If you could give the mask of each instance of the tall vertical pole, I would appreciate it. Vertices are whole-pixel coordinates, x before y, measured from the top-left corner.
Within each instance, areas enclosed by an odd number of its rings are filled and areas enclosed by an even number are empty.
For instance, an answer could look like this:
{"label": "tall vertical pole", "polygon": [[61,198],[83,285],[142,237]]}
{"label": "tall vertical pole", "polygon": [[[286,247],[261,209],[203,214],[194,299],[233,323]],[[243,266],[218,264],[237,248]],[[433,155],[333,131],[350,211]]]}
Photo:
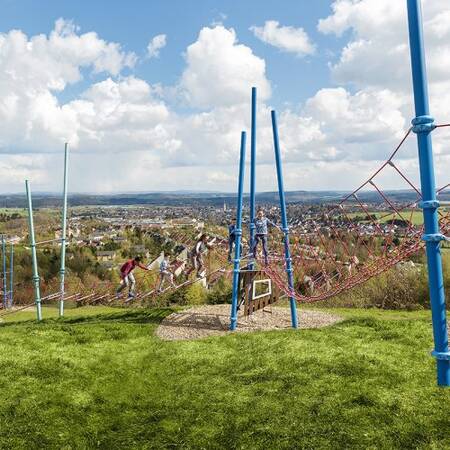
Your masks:
{"label": "tall vertical pole", "polygon": [[444,238],[439,229],[438,214],[439,203],[436,199],[436,194],[433,159],[431,132],[435,128],[434,120],[429,114],[427,78],[423,42],[423,36],[420,0],[407,0],[409,35],[415,110],[416,117],[412,121],[413,131],[417,134],[422,200],[420,205],[423,209],[424,225],[425,232],[422,238],[425,242],[428,268],[429,287],[435,348],[432,354],[437,360],[437,381],[439,386],[450,386],[450,357],[446,317],[446,309],[440,243]]}
{"label": "tall vertical pole", "polygon": [[[256,87],[252,87],[251,110],[251,138],[250,171],[250,222],[249,226],[250,236],[249,235],[250,252],[253,248],[255,235],[255,226],[254,221],[255,217],[256,193],[256,129],[257,91]],[[254,263],[252,260],[249,265],[249,267],[252,271],[254,267]]]}
{"label": "tall vertical pole", "polygon": [[237,209],[235,235],[235,256],[233,261],[234,265],[233,270],[232,301],[230,323],[230,330],[235,330],[237,326],[237,310],[239,291],[239,282],[241,249],[242,223],[243,190],[244,186],[246,138],[246,134],[244,131],[241,133],[240,154],[239,174],[238,181],[238,190]]}
{"label": "tall vertical pole", "polygon": [[67,213],[67,197],[68,175],[68,145],[66,142],[64,153],[64,169],[63,192],[63,202],[61,232],[61,240],[60,263],[60,293],[59,312],[59,316],[63,318],[64,312],[65,281],[65,263],[66,245]]}
{"label": "tall vertical pole", "polygon": [[9,307],[11,308],[13,304],[14,296],[14,245],[12,241],[10,244],[10,278],[9,303]]}
{"label": "tall vertical pole", "polygon": [[31,192],[28,179],[25,182],[28,207],[29,227],[30,242],[32,261],[32,270],[33,272],[32,279],[34,287],[34,292],[36,308],[37,318],[38,321],[42,320],[41,300],[40,295],[40,279],[38,273],[38,269],[36,251],[36,247],[34,231],[33,212],[32,207],[32,203]]}
{"label": "tall vertical pole", "polygon": [[[289,289],[292,294],[294,290],[294,285],[292,263],[289,242],[289,229],[287,216],[283,178],[281,156],[279,145],[279,141],[276,114],[272,109],[271,113],[274,147],[277,173],[278,189],[279,193],[282,227],[284,235],[285,265]],[[290,304],[292,328],[297,328],[298,326],[297,310],[295,297],[291,294],[289,298]]]}
{"label": "tall vertical pole", "polygon": [[7,269],[6,252],[6,241],[4,235],[2,235],[2,255],[3,277],[3,308],[6,309],[7,307],[8,292],[7,291],[7,272],[6,267]]}

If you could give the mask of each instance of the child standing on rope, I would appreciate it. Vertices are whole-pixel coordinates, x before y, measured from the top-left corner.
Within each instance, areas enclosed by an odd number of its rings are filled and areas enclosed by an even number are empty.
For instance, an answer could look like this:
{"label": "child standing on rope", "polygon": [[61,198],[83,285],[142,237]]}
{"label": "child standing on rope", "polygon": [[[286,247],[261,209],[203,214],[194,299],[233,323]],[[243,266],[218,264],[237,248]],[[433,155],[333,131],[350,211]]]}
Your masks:
{"label": "child standing on rope", "polygon": [[267,247],[268,225],[270,225],[279,228],[277,225],[264,216],[264,212],[261,208],[257,213],[257,217],[254,219],[255,231],[255,236],[252,249],[252,253],[254,258],[256,259],[257,253],[257,249],[259,242],[261,242],[264,256],[265,265],[268,265],[268,251]]}
{"label": "child standing on rope", "polygon": [[212,248],[212,243],[208,243],[208,238],[206,234],[202,234],[191,251],[189,255],[191,267],[186,274],[188,277],[193,270],[197,270],[197,277],[200,278],[204,267],[203,256],[208,249]]}
{"label": "child standing on rope", "polygon": [[170,265],[169,261],[165,258],[161,261],[159,269],[160,269],[159,277],[160,277],[158,289],[157,289],[159,293],[163,290],[162,288],[165,280],[167,279],[172,287],[175,287],[172,271],[171,273],[170,269]]}
{"label": "child standing on rope", "polygon": [[236,227],[236,218],[234,218],[232,223],[228,225],[228,261],[231,262],[231,258],[236,239],[236,233],[235,235]]}
{"label": "child standing on rope", "polygon": [[[228,241],[228,261],[231,262],[232,258],[232,253],[234,249],[236,241],[236,235],[235,230],[236,232],[236,227],[235,222],[236,224],[236,218],[234,218],[232,223],[228,226],[228,234],[229,232]],[[240,245],[241,257],[243,248],[242,241]]]}
{"label": "child standing on rope", "polygon": [[134,290],[135,286],[135,279],[133,274],[133,270],[137,267],[147,271],[149,270],[147,267],[141,264],[142,259],[139,255],[133,259],[127,261],[121,266],[120,271],[120,275],[121,281],[116,293],[117,298],[120,298],[121,291],[127,287],[129,287],[128,299],[134,298],[135,296]]}

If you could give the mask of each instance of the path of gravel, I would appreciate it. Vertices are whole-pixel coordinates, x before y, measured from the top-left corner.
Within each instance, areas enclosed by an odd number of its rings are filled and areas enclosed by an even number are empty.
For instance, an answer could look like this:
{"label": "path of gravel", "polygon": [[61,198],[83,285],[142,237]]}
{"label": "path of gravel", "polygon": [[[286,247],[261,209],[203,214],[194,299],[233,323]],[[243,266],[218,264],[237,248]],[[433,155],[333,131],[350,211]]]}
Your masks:
{"label": "path of gravel", "polygon": [[[192,308],[172,314],[163,320],[157,330],[156,335],[165,340],[184,340],[197,339],[214,335],[225,335],[228,331],[229,323],[230,305],[206,305]],[[274,307],[258,311],[249,317],[238,316],[237,332],[248,332],[281,329],[287,329],[291,327],[290,312],[289,308]],[[325,327],[343,320],[341,317],[324,312],[316,311],[300,310],[299,315],[299,328],[301,329]]]}

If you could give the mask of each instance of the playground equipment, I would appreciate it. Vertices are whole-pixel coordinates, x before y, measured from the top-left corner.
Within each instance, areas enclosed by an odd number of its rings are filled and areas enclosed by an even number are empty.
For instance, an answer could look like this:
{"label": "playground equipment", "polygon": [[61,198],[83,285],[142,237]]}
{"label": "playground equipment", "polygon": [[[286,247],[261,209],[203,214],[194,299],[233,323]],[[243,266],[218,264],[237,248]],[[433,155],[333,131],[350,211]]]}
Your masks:
{"label": "playground equipment", "polygon": [[[3,292],[2,299],[2,303],[3,309],[11,308],[13,304],[14,298],[14,244],[11,240],[9,243],[10,244],[9,259],[9,264],[8,263],[8,252],[7,247],[8,241],[3,234],[1,237],[2,269],[2,276],[0,284]],[[9,270],[7,269],[8,265],[9,265]]]}
{"label": "playground equipment", "polygon": [[[65,280],[65,261],[66,239],[67,213],[67,195],[68,173],[68,145],[66,142],[64,150],[64,170],[63,193],[63,197],[61,235],[61,239],[54,239],[36,242],[35,238],[33,214],[32,197],[30,184],[28,180],[25,181],[26,189],[29,224],[29,235],[32,259],[33,276],[32,277],[33,284],[37,318],[38,321],[42,320],[42,309],[41,304],[42,300],[40,290],[40,279],[38,271],[38,263],[36,249],[37,245],[58,241],[61,243],[60,258],[60,281],[59,304],[59,315],[61,318],[64,314]],[[45,299],[53,299],[57,297],[57,294],[51,294]]]}
{"label": "playground equipment", "polygon": [[[233,278],[232,304],[230,318],[230,330],[235,330],[237,326],[237,310],[243,303],[246,314],[264,307],[266,302],[260,299],[267,297],[267,304],[274,303],[278,299],[271,287],[272,279],[268,280],[270,289],[264,294],[255,295],[255,283],[257,283],[257,275],[253,259],[251,259],[245,271],[247,275],[240,277],[240,247],[242,231],[242,217],[243,183],[245,160],[245,132],[242,131],[241,144],[237,206],[236,239]],[[292,263],[289,240],[289,232],[284,191],[282,167],[277,124],[275,111],[271,111],[271,116],[278,186],[284,246],[284,258],[289,290],[293,290],[294,284]],[[252,87],[251,128],[250,188],[250,221],[249,225],[250,235],[250,249],[254,247],[255,232],[256,158],[256,106],[257,88]],[[298,323],[295,296],[289,295],[292,327],[297,329]],[[249,289],[248,280],[253,280],[253,288]],[[238,306],[238,298],[240,301]]]}
{"label": "playground equipment", "polygon": [[[230,330],[236,329],[238,309],[242,306],[245,316],[272,303],[285,295],[290,301],[292,327],[297,328],[297,303],[309,303],[330,298],[359,285],[401,263],[422,250],[426,250],[435,347],[432,353],[437,362],[437,383],[442,386],[450,386],[450,361],[440,245],[450,232],[450,211],[439,209],[438,197],[450,189],[450,183],[436,190],[434,177],[431,132],[446,127],[450,124],[435,125],[429,112],[420,5],[419,0],[407,0],[410,48],[416,117],[412,121],[412,126],[389,157],[363,184],[328,208],[320,220],[313,217],[303,219],[301,224],[289,223],[287,215],[276,113],[271,113],[273,138],[281,217],[281,234],[271,245],[272,251],[268,265],[259,265],[257,259],[249,259],[245,268],[240,267],[245,257],[241,253],[244,177],[246,145],[246,132],[241,132],[237,204],[236,237],[233,264],[232,302],[230,317]],[[38,321],[42,318],[41,301],[60,297],[60,316],[64,311],[64,300],[75,297],[78,302],[110,302],[115,294],[108,292],[77,292],[66,298],[64,289],[67,198],[67,144],[65,155],[61,249],[60,292],[41,298],[36,253],[32,209],[30,185],[26,182],[33,270],[33,284]],[[251,99],[250,196],[249,227],[250,249],[255,239],[256,151],[256,109],[257,90],[253,87]],[[395,159],[406,141],[413,133],[417,135],[421,189],[417,187],[400,168]],[[388,171],[393,171],[416,196],[416,200],[406,205],[395,201],[381,187],[380,176]],[[212,278],[231,274],[226,268],[226,250],[218,246],[217,257],[223,257],[224,266],[205,275]],[[378,212],[370,211],[362,198],[369,192],[379,203]],[[424,225],[415,223],[414,212],[418,207],[422,208]],[[136,300],[158,296],[155,288],[139,295]],[[199,280],[188,280],[175,288],[180,289]],[[362,214],[363,220],[359,224],[353,217]],[[190,246],[181,234],[176,239]],[[4,293],[6,284],[4,275],[3,281]]]}
{"label": "playground equipment", "polygon": [[425,233],[422,238],[425,242],[428,266],[429,286],[432,313],[435,348],[432,354],[437,359],[437,380],[439,385],[450,386],[450,355],[448,341],[445,298],[440,247],[440,243],[444,238],[439,229],[438,214],[439,203],[436,199],[431,133],[434,128],[434,120],[429,114],[429,107],[425,59],[424,54],[422,21],[420,0],[407,0],[410,49],[416,118],[412,119],[413,131],[417,136],[421,184],[422,200],[420,205],[423,211]]}
{"label": "playground equipment", "polygon": [[282,293],[276,285],[272,283],[271,278],[268,278],[265,272],[252,269],[249,271],[240,271],[239,276],[239,291],[241,296],[240,301],[240,305],[243,306],[243,316],[249,316],[255,312],[275,303],[280,299]]}
{"label": "playground equipment", "polygon": [[[318,227],[314,230],[321,241],[322,247],[309,245],[314,261],[321,260],[322,268],[314,278],[307,277],[312,283],[309,296],[295,290],[289,243],[289,229],[287,221],[279,143],[275,111],[271,112],[281,214],[284,237],[284,266],[287,276],[287,284],[282,276],[280,267],[271,265],[262,268],[266,274],[290,299],[293,328],[297,327],[295,301],[311,301],[325,299],[361,283],[393,266],[419,250],[424,245],[426,249],[435,348],[431,354],[437,359],[437,383],[442,386],[450,386],[450,356],[448,341],[445,298],[440,245],[449,229],[449,213],[440,213],[436,194],[444,191],[448,185],[436,191],[434,175],[431,134],[435,128],[449,126],[449,124],[434,125],[434,120],[429,114],[425,61],[423,45],[420,0],[407,0],[408,22],[415,109],[416,116],[412,121],[412,126],[386,163],[360,187],[342,200],[337,207],[328,212],[327,219],[331,222],[328,238],[338,242],[345,255],[345,261],[338,261],[335,242],[326,242]],[[361,208],[371,220],[380,237],[385,233],[377,218],[373,218],[358,196],[362,189],[372,188],[394,212],[393,217],[409,224],[404,242],[392,249],[393,239],[385,236],[385,248],[378,258],[371,250],[370,245],[358,235],[354,247],[362,243],[367,249],[369,258],[359,270],[360,259],[343,238],[342,230],[337,230],[333,222],[344,216],[352,228],[352,222],[345,210],[345,204],[349,199]],[[376,183],[375,177],[386,168],[393,168],[418,195],[418,205],[423,211],[424,228],[420,230],[414,229],[411,218],[406,221],[403,213]],[[417,134],[421,187],[419,191],[392,160],[411,132]],[[254,239],[256,132],[256,87],[252,92],[250,209],[250,243]],[[231,330],[236,329],[240,258],[239,244],[235,249],[233,292],[230,325]],[[241,144],[238,196],[237,239],[242,233],[242,179],[245,153]],[[246,282],[242,282],[243,296],[250,306],[255,298],[253,289],[249,290]],[[327,268],[327,257],[335,262],[333,270]],[[251,274],[255,267],[252,262],[247,266]],[[266,295],[274,300],[271,288]],[[320,289],[316,290],[314,285],[320,281]],[[442,233],[438,227],[441,218]],[[252,276],[245,276],[250,279],[256,282]],[[306,262],[308,256],[303,255]]]}

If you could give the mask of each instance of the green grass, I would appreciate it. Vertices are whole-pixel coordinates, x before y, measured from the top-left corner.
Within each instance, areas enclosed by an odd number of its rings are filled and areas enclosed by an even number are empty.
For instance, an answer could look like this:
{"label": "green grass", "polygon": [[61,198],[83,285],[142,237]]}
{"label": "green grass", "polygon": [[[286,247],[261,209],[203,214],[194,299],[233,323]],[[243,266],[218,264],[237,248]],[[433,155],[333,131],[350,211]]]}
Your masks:
{"label": "green grass", "polygon": [[[369,215],[370,214],[378,218],[380,223],[384,223],[390,220],[395,219],[399,219],[403,218],[408,221],[411,220],[414,225],[421,225],[423,222],[423,213],[419,210],[414,210],[411,214],[411,210],[401,211],[401,217],[395,214],[396,213],[389,214],[386,212],[369,211]],[[355,212],[346,214],[351,218],[359,216],[363,216],[367,215],[363,212]],[[371,222],[369,219],[367,222]]]}
{"label": "green grass", "polygon": [[155,327],[171,309],[137,310],[90,307],[69,311],[65,320],[48,319],[39,325],[30,320],[29,312],[18,314],[17,321],[0,325],[0,448],[80,448],[236,448],[249,449],[334,448],[426,448],[435,449],[450,448],[450,390],[435,387],[435,364],[429,354],[432,344],[429,312],[392,312],[361,310],[332,310],[346,318],[335,326],[319,330],[285,331],[248,334],[236,334],[187,342],[163,342],[154,336]]}
{"label": "green grass", "polygon": [[15,213],[21,215],[19,216],[23,217],[27,216],[27,210],[24,208],[0,208],[0,214],[6,214],[11,215]]}

